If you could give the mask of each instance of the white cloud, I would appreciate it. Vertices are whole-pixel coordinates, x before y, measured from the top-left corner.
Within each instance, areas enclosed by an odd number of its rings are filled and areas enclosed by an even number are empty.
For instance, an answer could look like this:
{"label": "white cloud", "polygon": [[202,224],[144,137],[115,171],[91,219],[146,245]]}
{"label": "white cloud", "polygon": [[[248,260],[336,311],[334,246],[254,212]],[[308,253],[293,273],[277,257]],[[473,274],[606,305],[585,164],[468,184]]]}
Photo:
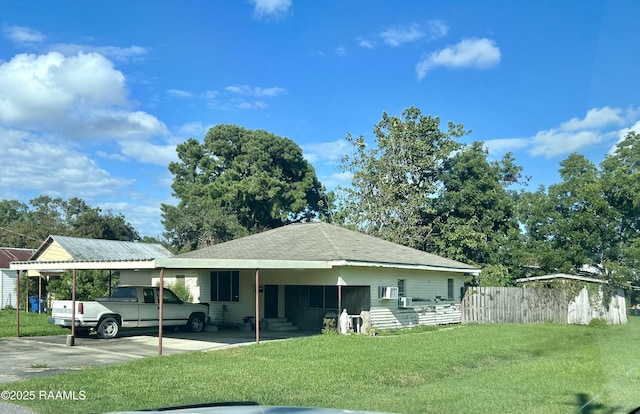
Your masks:
{"label": "white cloud", "polygon": [[427,31],[429,40],[433,40],[441,38],[447,35],[449,28],[443,21],[439,20],[432,20],[427,23],[426,27]]}
{"label": "white cloud", "polygon": [[292,4],[291,0],[249,0],[254,7],[254,17],[260,20],[267,19],[277,19],[285,17],[290,14],[290,10]]}
{"label": "white cloud", "polygon": [[498,64],[501,58],[501,52],[493,40],[483,38],[481,39],[474,38],[463,40],[459,43],[429,54],[422,58],[416,66],[416,71],[418,79],[422,79],[432,69],[439,66],[454,68],[470,67],[484,69],[492,67]]}
{"label": "white cloud", "polygon": [[343,156],[348,154],[352,149],[352,145],[345,139],[330,142],[307,144],[301,145],[305,158],[311,163],[321,162],[334,164],[338,162]]}
{"label": "white cloud", "polygon": [[286,93],[286,89],[279,87],[272,87],[268,88],[252,87],[248,85],[232,85],[225,88],[227,92],[255,97],[273,97],[282,94]]}
{"label": "white cloud", "polygon": [[[449,28],[445,23],[439,20],[431,20],[422,25],[414,22],[403,26],[399,25],[393,26],[386,29],[379,33],[379,36],[385,44],[393,47],[397,47],[406,43],[410,43],[422,40],[434,40],[445,36],[448,32]],[[365,45],[361,44],[362,47],[368,47]]]}
{"label": "white cloud", "polygon": [[513,138],[509,139],[494,139],[485,141],[484,144],[485,148],[493,155],[506,153],[511,152],[528,147],[530,144],[530,140],[525,138]]}
{"label": "white cloud", "polygon": [[394,47],[407,43],[418,41],[426,36],[426,34],[418,24],[414,23],[406,26],[395,26],[387,29],[380,33],[380,36],[387,45]]}
{"label": "white cloud", "polygon": [[167,94],[173,97],[180,98],[189,98],[193,96],[194,95],[190,92],[186,91],[177,89],[169,89],[168,91],[167,89]]}
{"label": "white cloud", "polygon": [[177,128],[176,132],[177,138],[180,142],[182,142],[191,137],[198,139],[202,138],[206,133],[210,127],[205,125],[201,122],[192,122],[184,124]]}
{"label": "white cloud", "polygon": [[358,40],[357,38],[358,44],[359,46],[366,49],[371,49],[375,48],[376,45],[375,42],[365,39],[359,38]]}
{"label": "white cloud", "polygon": [[563,131],[556,129],[540,131],[531,139],[532,147],[530,151],[531,155],[536,156],[542,156],[548,158],[577,151],[586,147],[602,142],[604,136],[596,131],[589,130],[577,131]]}
{"label": "white cloud", "polygon": [[350,186],[353,176],[353,174],[349,172],[340,172],[338,173],[333,173],[328,176],[320,176],[318,177],[322,184],[330,191],[336,188],[338,185],[343,186]]}
{"label": "white cloud", "polygon": [[246,101],[238,104],[237,107],[243,109],[263,109],[269,106],[267,103],[263,101],[259,101],[247,102]]}
{"label": "white cloud", "polygon": [[0,127],[0,145],[3,149],[3,153],[6,159],[11,159],[11,163],[4,163],[0,168],[0,194],[10,194],[19,188],[22,196],[26,193],[31,192],[38,194],[66,197],[70,194],[80,198],[89,198],[106,195],[115,195],[131,184],[131,180],[111,176],[108,172],[99,167],[92,159],[63,143],[56,143],[48,142],[50,137]]}
{"label": "white cloud", "polygon": [[608,153],[610,154],[614,154],[618,144],[625,139],[627,135],[631,132],[640,133],[640,121],[636,121],[632,126],[617,131],[617,138],[618,138],[616,142],[611,148]]}
{"label": "white cloud", "polygon": [[[541,130],[531,137],[525,138],[501,139],[487,140],[484,145],[492,155],[525,149],[531,156],[541,156],[549,158],[580,151],[594,145],[609,142],[616,139],[620,142],[629,131],[640,131],[640,121],[636,121],[640,116],[640,112],[633,108],[624,109],[605,107],[589,109],[583,119],[575,117],[568,121],[561,123],[559,127]],[[631,126],[621,128],[624,124]]]}
{"label": "white cloud", "polygon": [[347,50],[345,47],[341,46],[334,48],[334,52],[339,56],[343,57],[347,56]]}
{"label": "white cloud", "polygon": [[149,51],[147,48],[135,45],[127,47],[107,46],[95,46],[71,43],[60,43],[47,46],[47,51],[60,53],[66,56],[73,56],[82,53],[97,53],[113,61],[120,63],[126,63],[132,60],[142,59],[148,55]]}
{"label": "white cloud", "polygon": [[39,32],[33,29],[27,27],[19,26],[8,26],[4,28],[5,35],[12,41],[17,44],[22,45],[26,45],[43,42],[46,38],[46,36]]}
{"label": "white cloud", "polygon": [[148,236],[161,238],[164,231],[162,224],[162,218],[161,203],[175,204],[175,200],[166,200],[148,199],[148,197],[138,204],[134,203],[118,202],[108,202],[100,204],[99,207],[104,211],[110,211],[123,214],[128,222],[132,224],[134,228],[140,232],[140,236]]}
{"label": "white cloud", "polygon": [[163,166],[168,166],[171,161],[178,161],[175,144],[157,144],[145,141],[120,141],[120,147],[123,154],[138,161],[149,164],[153,164]]}
{"label": "white cloud", "polygon": [[560,125],[560,128],[566,131],[571,131],[589,128],[601,128],[611,124],[619,125],[624,123],[624,118],[620,115],[623,111],[619,108],[611,108],[607,106],[600,108],[594,108],[588,111],[586,115],[583,119],[574,118]]}
{"label": "white cloud", "polygon": [[77,139],[141,137],[167,134],[163,123],[148,113],[128,109],[133,105],[128,99],[128,94],[124,75],[113,67],[113,63],[100,54],[94,53],[80,53],[74,56],[67,57],[57,52],[50,52],[44,55],[26,54],[15,55],[10,61],[0,64],[0,126],[35,131],[47,131],[54,134],[62,134]]}

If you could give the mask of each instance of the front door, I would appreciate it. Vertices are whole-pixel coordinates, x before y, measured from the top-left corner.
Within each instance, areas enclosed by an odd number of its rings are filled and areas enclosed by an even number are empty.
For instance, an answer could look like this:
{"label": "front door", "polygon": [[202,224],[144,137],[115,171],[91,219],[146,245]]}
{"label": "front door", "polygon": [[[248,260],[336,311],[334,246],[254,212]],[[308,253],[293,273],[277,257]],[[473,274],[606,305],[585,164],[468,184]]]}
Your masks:
{"label": "front door", "polygon": [[264,300],[265,318],[278,318],[278,292],[279,290],[277,285],[264,285]]}

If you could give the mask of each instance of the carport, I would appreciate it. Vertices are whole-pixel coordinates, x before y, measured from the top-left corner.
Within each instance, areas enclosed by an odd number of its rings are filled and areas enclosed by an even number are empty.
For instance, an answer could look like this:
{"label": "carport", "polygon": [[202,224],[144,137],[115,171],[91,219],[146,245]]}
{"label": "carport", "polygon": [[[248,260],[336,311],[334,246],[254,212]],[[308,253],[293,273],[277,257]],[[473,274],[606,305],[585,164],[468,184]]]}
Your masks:
{"label": "carport", "polygon": [[[22,271],[24,278],[28,270],[43,272],[55,270],[72,271],[72,317],[71,331],[67,338],[67,346],[74,346],[75,342],[76,277],[78,271],[87,270],[159,270],[159,299],[158,354],[162,356],[163,350],[163,304],[164,274],[166,269],[182,269],[186,267],[194,269],[241,269],[255,271],[255,320],[260,321],[259,293],[260,289],[260,269],[278,270],[285,269],[326,269],[331,268],[331,263],[327,261],[267,260],[233,259],[212,259],[167,257],[161,258],[140,260],[68,261],[27,261],[10,263],[10,269],[16,270],[18,286]],[[20,313],[19,308],[16,313],[16,337],[20,337]],[[255,342],[260,343],[260,330],[259,323],[256,323],[255,334]],[[342,290],[340,284],[337,289]]]}

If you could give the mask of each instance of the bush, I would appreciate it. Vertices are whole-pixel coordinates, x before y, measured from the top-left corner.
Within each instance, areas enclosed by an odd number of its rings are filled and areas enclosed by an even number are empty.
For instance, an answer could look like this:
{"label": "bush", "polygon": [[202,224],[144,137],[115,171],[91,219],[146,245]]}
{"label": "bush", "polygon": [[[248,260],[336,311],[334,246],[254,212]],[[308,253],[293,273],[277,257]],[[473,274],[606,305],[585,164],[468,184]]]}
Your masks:
{"label": "bush", "polygon": [[337,334],[336,322],[335,318],[324,318],[323,321],[323,327],[321,331],[322,334],[327,335]]}
{"label": "bush", "polygon": [[189,303],[193,302],[193,298],[188,287],[186,285],[184,281],[178,281],[174,284],[168,285],[167,288],[173,291],[183,302],[187,302]]}

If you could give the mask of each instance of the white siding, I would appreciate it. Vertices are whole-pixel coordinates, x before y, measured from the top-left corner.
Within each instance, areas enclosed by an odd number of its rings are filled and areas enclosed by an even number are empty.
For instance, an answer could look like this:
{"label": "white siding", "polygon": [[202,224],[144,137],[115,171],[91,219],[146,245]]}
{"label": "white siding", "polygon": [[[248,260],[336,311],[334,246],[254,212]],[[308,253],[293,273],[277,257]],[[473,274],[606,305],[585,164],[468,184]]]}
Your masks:
{"label": "white siding", "polygon": [[[382,268],[354,268],[350,267],[342,269],[341,276],[348,285],[370,285],[371,309],[370,314],[372,327],[379,329],[398,328],[407,328],[422,325],[434,325],[456,323],[461,323],[460,293],[464,283],[464,277],[463,273],[440,272]],[[397,300],[378,299],[378,286],[385,286],[397,287],[398,279],[405,279],[405,295],[413,299],[413,306],[407,309],[399,308]],[[448,279],[454,279],[453,300],[448,300]]]}
{"label": "white siding", "polygon": [[15,290],[16,272],[9,270],[0,270],[0,309],[3,309],[10,305],[15,308],[16,306],[16,295]]}
{"label": "white siding", "polygon": [[[281,317],[284,313],[284,285],[336,285],[340,282],[345,285],[370,287],[372,327],[378,328],[409,327],[420,325],[430,325],[456,323],[461,322],[460,301],[460,292],[464,282],[464,275],[460,273],[440,272],[368,267],[343,267],[331,269],[320,269],[298,270],[287,269],[279,270],[265,269],[259,271],[259,285],[279,285],[279,312]],[[215,324],[225,323],[238,324],[246,317],[255,315],[255,269],[240,269],[239,302],[212,302],[210,298],[210,273],[218,269],[188,270],[173,270],[165,272],[165,280],[170,281],[177,275],[186,275],[185,280],[191,289],[195,301],[210,303],[209,315]],[[413,307],[408,309],[398,308],[398,300],[383,300],[378,298],[378,286],[397,286],[397,279],[405,279],[406,296],[413,298]],[[447,300],[447,279],[454,279],[454,300]],[[264,314],[264,294],[260,292],[260,315]],[[156,270],[153,276],[154,285],[160,276]],[[436,299],[437,295],[444,299]],[[227,309],[223,313],[223,305]]]}
{"label": "white siding", "polygon": [[119,285],[142,285],[147,286],[152,285],[152,272],[149,270],[142,270],[138,271],[130,270],[121,270],[120,272]]}

